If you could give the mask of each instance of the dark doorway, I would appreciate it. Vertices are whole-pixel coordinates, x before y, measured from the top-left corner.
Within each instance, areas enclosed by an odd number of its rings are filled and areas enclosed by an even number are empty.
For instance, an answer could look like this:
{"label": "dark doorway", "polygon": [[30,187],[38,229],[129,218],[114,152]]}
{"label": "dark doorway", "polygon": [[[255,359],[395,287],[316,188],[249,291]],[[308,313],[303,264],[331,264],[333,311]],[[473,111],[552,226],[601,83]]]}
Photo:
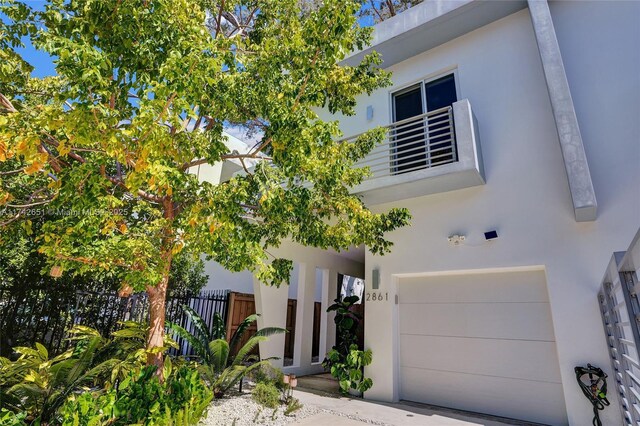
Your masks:
{"label": "dark doorway", "polygon": [[[358,278],[347,276],[342,274],[338,274],[337,293],[340,299],[347,296],[356,295],[360,298],[360,301],[352,307],[352,311],[361,317],[360,322],[356,331],[358,348],[364,351],[364,338],[365,316],[364,289],[364,285],[362,281],[362,286],[350,287],[349,284],[352,284]],[[336,331],[336,345],[340,345],[340,336]]]}

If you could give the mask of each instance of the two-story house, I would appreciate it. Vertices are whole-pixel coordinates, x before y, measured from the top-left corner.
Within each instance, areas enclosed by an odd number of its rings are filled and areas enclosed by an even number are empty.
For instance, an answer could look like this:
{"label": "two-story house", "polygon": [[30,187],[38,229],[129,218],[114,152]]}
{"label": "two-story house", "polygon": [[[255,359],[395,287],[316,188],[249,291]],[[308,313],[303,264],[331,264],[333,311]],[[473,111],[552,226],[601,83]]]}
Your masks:
{"label": "two-story house", "polygon": [[[369,50],[381,52],[384,68],[392,72],[393,85],[358,99],[357,114],[350,117],[323,115],[327,120],[339,120],[346,140],[374,126],[388,126],[390,136],[361,163],[370,167],[373,175],[354,190],[376,211],[399,205],[411,210],[412,224],[389,235],[395,244],[392,253],[380,258],[359,247],[343,254],[290,246],[281,249],[296,261],[291,289],[263,287],[247,273],[215,279],[226,284],[235,279],[241,291],[254,291],[262,324],[285,326],[288,297],[298,299],[293,360],[284,370],[304,374],[323,370],[318,363],[335,338],[331,315],[323,315],[320,324],[319,360],[313,353],[314,302],[327,306],[339,290],[338,274],[365,278],[365,347],[373,350],[373,362],[365,371],[375,384],[364,398],[387,401],[407,400],[554,425],[591,425],[592,409],[576,383],[573,366],[591,363],[612,374],[596,295],[611,252],[627,248],[640,222],[640,2],[428,0],[376,26],[372,46],[347,58],[344,63],[355,63]],[[261,346],[261,354],[283,357],[284,336],[278,336]],[[606,425],[621,424],[620,410],[613,405],[601,415]],[[610,397],[617,406],[615,377],[610,377]],[[215,265],[209,265],[211,274],[218,274]]]}

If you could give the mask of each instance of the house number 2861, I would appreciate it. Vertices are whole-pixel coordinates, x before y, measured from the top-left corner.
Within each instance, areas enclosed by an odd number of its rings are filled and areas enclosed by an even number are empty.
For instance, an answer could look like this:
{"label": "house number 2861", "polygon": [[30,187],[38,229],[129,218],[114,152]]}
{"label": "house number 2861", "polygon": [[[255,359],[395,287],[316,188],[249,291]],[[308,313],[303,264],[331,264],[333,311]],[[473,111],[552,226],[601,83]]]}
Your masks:
{"label": "house number 2861", "polygon": [[366,301],[388,301],[388,293],[376,292],[367,292],[366,295]]}

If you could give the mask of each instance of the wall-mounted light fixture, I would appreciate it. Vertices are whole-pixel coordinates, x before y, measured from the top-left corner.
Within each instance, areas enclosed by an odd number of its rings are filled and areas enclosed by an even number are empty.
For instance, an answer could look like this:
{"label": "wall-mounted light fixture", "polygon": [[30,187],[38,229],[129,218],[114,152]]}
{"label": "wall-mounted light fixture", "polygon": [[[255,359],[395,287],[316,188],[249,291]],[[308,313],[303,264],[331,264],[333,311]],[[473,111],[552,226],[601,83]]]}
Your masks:
{"label": "wall-mounted light fixture", "polygon": [[379,270],[380,269],[376,268],[372,270],[372,289],[376,290],[379,289],[379,280],[380,282],[379,274]]}

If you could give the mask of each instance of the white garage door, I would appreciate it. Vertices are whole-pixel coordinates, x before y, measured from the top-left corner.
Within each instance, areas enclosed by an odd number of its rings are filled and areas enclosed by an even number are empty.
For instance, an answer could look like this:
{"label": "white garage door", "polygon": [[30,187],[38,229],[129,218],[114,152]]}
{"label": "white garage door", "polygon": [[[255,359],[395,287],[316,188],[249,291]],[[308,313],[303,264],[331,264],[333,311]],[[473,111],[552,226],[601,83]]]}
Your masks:
{"label": "white garage door", "polygon": [[567,420],[544,272],[540,271],[490,273],[404,278],[399,281],[400,379],[400,399],[554,425],[567,424]]}

